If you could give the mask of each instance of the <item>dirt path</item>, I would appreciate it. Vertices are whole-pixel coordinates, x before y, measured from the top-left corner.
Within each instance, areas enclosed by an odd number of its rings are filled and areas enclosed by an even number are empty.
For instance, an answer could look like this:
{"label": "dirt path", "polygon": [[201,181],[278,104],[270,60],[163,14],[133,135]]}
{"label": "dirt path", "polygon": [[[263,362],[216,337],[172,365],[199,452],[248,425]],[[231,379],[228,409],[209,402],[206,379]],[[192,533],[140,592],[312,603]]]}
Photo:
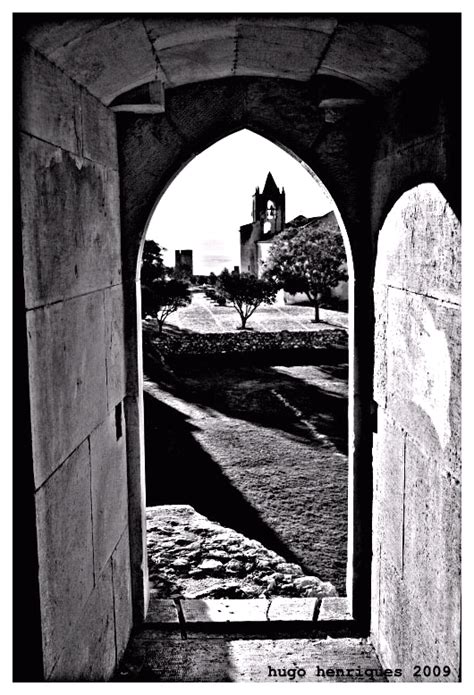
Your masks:
{"label": "dirt path", "polygon": [[189,503],[199,512],[257,540],[282,555],[287,561],[299,563],[307,574],[313,574],[333,583],[341,594],[345,593],[347,526],[347,386],[345,365],[325,365],[219,366],[202,364],[194,367],[188,365],[163,374],[156,384],[148,380],[145,386],[147,450],[147,505]]}

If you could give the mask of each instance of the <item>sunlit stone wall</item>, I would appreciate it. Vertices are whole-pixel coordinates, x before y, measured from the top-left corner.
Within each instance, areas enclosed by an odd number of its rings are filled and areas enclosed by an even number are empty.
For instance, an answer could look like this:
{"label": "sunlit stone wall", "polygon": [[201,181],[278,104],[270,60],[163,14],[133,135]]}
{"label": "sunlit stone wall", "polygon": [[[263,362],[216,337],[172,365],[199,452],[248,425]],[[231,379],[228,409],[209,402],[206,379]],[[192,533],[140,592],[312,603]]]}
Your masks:
{"label": "sunlit stone wall", "polygon": [[[402,668],[404,681],[414,680],[417,665],[422,666],[422,680],[440,680],[433,671],[434,666],[449,667],[450,673],[445,680],[457,680],[459,673],[460,590],[460,450],[461,314],[460,297],[461,271],[459,222],[435,184],[425,183],[403,194],[386,218],[379,237],[374,290],[376,326],[374,398],[378,405],[378,425],[374,440],[374,513],[372,593],[372,631],[378,651],[387,668]],[[431,667],[431,676],[423,670],[424,665]]]}

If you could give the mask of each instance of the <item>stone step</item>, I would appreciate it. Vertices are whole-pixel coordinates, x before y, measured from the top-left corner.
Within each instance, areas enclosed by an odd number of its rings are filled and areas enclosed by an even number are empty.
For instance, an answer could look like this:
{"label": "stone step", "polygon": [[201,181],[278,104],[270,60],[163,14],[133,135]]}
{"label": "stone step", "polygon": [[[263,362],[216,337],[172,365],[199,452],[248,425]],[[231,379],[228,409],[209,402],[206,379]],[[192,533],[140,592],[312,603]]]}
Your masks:
{"label": "stone step", "polygon": [[316,622],[321,625],[337,622],[350,623],[352,619],[347,598],[343,597],[327,597],[322,600],[317,617],[317,598],[297,598],[275,597],[271,599],[178,599],[158,599],[152,593],[145,624],[180,625],[179,614],[181,610],[182,624],[219,623],[287,622]]}
{"label": "stone step", "polygon": [[272,599],[181,599],[176,602],[171,599],[157,599],[152,594],[146,620],[146,624],[172,624],[179,625],[179,606],[182,612],[182,620],[183,624],[222,623],[288,622],[313,622],[315,617],[317,602],[317,598],[296,598],[276,597]]}

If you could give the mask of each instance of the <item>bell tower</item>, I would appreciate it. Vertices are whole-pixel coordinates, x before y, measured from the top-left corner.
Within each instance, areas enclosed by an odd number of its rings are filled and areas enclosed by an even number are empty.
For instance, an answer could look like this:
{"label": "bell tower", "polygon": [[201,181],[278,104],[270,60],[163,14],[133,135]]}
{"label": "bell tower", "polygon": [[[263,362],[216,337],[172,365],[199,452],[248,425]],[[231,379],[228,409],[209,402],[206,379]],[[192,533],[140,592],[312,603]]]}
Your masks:
{"label": "bell tower", "polygon": [[260,223],[262,232],[262,238],[282,231],[285,223],[285,192],[283,187],[280,192],[270,171],[268,173],[262,193],[257,186],[253,199],[253,207],[252,214],[254,223]]}
{"label": "bell tower", "polygon": [[249,273],[258,277],[262,270],[262,263],[264,259],[263,247],[269,248],[274,235],[282,231],[285,224],[285,192],[283,187],[280,191],[270,171],[262,191],[257,187],[253,196],[252,215],[252,222],[240,227],[240,238],[241,256],[240,269],[242,273]]}

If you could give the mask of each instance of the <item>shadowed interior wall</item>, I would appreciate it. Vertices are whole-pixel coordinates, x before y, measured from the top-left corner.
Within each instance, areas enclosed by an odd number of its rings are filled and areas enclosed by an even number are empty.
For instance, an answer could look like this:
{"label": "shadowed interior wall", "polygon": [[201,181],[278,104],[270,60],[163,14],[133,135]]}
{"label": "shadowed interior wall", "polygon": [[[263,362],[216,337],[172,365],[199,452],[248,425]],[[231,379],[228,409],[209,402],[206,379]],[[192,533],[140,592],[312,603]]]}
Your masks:
{"label": "shadowed interior wall", "polygon": [[21,69],[19,140],[19,165],[30,394],[44,669],[45,679],[59,680],[104,679],[112,673],[126,645],[131,627],[131,606],[126,445],[123,406],[125,381],[119,202],[119,182],[114,114],[31,48],[25,47]]}
{"label": "shadowed interior wall", "polygon": [[[374,395],[379,407],[378,431],[374,439],[374,544],[372,606],[372,630],[379,655],[387,668],[402,668],[404,680],[413,680],[415,665],[449,666],[452,674],[443,680],[459,679],[460,581],[460,407],[461,387],[460,225],[451,208],[434,184],[421,184],[403,195],[388,215],[380,233],[374,289],[376,318]],[[423,680],[440,680],[423,673]]]}

